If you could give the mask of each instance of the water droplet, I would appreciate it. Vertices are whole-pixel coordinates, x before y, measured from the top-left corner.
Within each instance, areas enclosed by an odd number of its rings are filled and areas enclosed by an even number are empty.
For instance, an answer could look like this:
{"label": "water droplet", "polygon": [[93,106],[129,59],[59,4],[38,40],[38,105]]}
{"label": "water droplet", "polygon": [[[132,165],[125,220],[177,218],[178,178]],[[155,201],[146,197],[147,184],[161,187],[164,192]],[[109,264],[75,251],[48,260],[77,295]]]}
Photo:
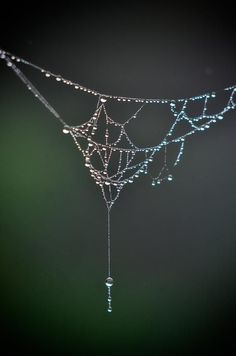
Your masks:
{"label": "water droplet", "polygon": [[56,77],[57,82],[58,81],[61,81],[61,78],[60,77]]}
{"label": "water droplet", "polygon": [[11,62],[7,62],[7,66],[10,67],[12,66],[12,63]]}
{"label": "water droplet", "polygon": [[169,174],[167,179],[169,180],[167,181],[172,181],[173,179],[173,178],[172,174]]}
{"label": "water droplet", "polygon": [[105,283],[107,287],[111,287],[113,284],[113,279],[110,277],[108,277],[105,282]]}
{"label": "water droplet", "polygon": [[107,100],[108,99],[102,98],[101,97],[101,102],[105,103]]}
{"label": "water droplet", "polygon": [[112,308],[110,307],[106,310],[108,310],[108,312],[112,312]]}
{"label": "water droplet", "polygon": [[48,72],[44,75],[47,77],[50,77],[50,74]]}
{"label": "water droplet", "polygon": [[63,133],[66,134],[68,134],[70,131],[69,127],[65,126],[63,129]]}

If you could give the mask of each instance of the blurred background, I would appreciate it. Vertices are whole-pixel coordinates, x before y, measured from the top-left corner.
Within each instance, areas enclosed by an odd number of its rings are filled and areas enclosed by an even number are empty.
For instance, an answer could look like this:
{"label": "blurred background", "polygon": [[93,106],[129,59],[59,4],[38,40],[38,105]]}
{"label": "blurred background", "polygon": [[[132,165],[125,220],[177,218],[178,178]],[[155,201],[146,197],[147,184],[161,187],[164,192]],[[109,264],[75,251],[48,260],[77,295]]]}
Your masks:
{"label": "blurred background", "polygon": [[[140,355],[215,354],[216,349],[222,353],[235,350],[234,329],[236,318],[235,298],[236,262],[235,187],[236,112],[232,111],[208,131],[192,136],[187,140],[183,160],[173,173],[174,181],[153,190],[150,179],[141,178],[123,190],[112,212],[112,269],[115,282],[113,288],[113,313],[106,313],[106,209],[101,193],[85,168],[83,159],[70,137],[63,135],[61,125],[31,94],[9,68],[1,60],[0,71],[1,238],[0,242],[1,280],[1,323],[5,355],[22,351],[26,354],[69,354]],[[133,5],[119,2],[115,5],[97,4],[71,6],[57,5],[52,9],[42,3],[23,7],[8,6],[2,13],[0,47],[74,81],[104,93],[128,96],[167,98],[190,97],[236,84],[234,17],[228,4],[210,6],[196,3],[194,10],[180,3],[174,6],[148,2]],[[20,65],[21,69],[68,123],[81,123],[88,120],[96,105],[94,98],[46,79],[32,69]],[[133,126],[137,141],[145,145],[158,143],[170,122],[162,115],[148,116]]]}

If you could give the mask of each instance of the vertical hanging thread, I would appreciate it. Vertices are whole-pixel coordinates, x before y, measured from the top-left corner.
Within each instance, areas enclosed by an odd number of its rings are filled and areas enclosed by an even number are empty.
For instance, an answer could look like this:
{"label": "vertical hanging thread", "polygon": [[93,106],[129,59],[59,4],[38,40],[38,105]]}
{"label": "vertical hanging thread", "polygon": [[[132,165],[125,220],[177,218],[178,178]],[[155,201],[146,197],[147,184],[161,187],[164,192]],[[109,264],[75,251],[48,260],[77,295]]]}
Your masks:
{"label": "vertical hanging thread", "polygon": [[109,207],[108,206],[107,215],[107,244],[108,252],[107,250],[108,254],[108,277],[111,277],[111,238],[110,229],[111,231],[110,226],[111,228],[110,223],[110,212],[111,208]]}

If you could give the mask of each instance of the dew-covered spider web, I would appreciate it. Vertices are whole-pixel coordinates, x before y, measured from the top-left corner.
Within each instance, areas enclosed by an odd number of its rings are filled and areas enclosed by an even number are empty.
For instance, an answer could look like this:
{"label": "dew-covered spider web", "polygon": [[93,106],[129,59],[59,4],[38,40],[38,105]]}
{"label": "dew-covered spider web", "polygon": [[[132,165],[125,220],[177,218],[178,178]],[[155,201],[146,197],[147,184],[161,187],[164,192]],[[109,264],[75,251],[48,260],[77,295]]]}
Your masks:
{"label": "dew-covered spider web", "polygon": [[[6,61],[7,66],[12,69],[34,95],[59,121],[63,126],[63,133],[70,134],[76,145],[84,157],[85,165],[89,170],[92,178],[101,190],[103,198],[106,204],[108,214],[107,227],[107,250],[108,266],[106,283],[108,295],[108,311],[112,312],[112,301],[111,290],[113,283],[111,271],[111,250],[110,219],[111,209],[126,185],[133,183],[142,175],[150,176],[151,186],[158,186],[164,182],[171,182],[173,178],[173,168],[178,165],[184,153],[185,143],[189,136],[199,132],[204,132],[219,121],[223,119],[228,112],[236,108],[236,85],[224,89],[220,91],[203,94],[198,96],[180,99],[151,99],[126,97],[103,94],[66,79],[59,75],[54,74],[8,52],[0,50],[0,58]],[[55,80],[59,83],[71,86],[75,89],[97,97],[97,102],[92,114],[85,123],[78,125],[69,125],[47,101],[16,65],[18,63],[28,65],[41,72],[44,77]],[[139,147],[130,134],[128,128],[131,123],[133,124],[144,112],[149,105],[156,106],[165,106],[168,110],[171,117],[171,123],[160,141],[153,146]],[[135,104],[135,108],[123,122],[117,121],[109,110],[109,106],[111,102]],[[225,102],[220,109],[212,113],[211,106],[212,100],[217,100],[223,93],[225,97]],[[168,149],[174,145],[176,149],[174,160],[168,161]],[[198,106],[198,111],[193,115],[189,109],[196,102]],[[153,169],[154,163],[158,161],[158,169]],[[181,125],[185,127],[184,131],[178,130]]]}

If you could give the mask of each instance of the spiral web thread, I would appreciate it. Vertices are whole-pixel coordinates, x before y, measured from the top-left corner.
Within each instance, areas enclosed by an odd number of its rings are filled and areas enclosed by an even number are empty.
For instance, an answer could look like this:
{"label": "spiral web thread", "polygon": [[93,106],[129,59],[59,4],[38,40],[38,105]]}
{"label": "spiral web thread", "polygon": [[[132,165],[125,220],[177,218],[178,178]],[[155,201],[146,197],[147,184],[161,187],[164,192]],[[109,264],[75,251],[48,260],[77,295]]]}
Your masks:
{"label": "spiral web thread", "polygon": [[[223,119],[225,114],[236,107],[236,85],[222,90],[227,96],[227,103],[217,114],[209,114],[208,105],[212,98],[217,98],[218,92],[207,93],[202,95],[183,99],[149,99],[107,95],[85,87],[45,70],[6,51],[0,50],[0,58],[6,61],[6,63],[49,111],[63,124],[63,133],[71,135],[75,143],[85,160],[85,165],[90,171],[91,176],[100,188],[107,207],[108,215],[108,277],[105,282],[108,289],[108,312],[112,311],[111,300],[111,289],[113,282],[111,275],[111,252],[110,229],[110,217],[111,209],[126,184],[132,183],[143,174],[150,174],[153,187],[167,181],[172,181],[173,177],[171,169],[179,163],[183,155],[186,139],[195,133],[206,131],[218,121]],[[25,76],[15,64],[15,62],[26,64],[40,71],[44,76],[73,87],[77,90],[81,90],[98,97],[97,105],[93,114],[88,121],[80,125],[74,126],[67,125],[56,111]],[[168,106],[173,117],[173,122],[160,143],[150,147],[138,147],[131,139],[127,132],[127,128],[130,122],[137,119],[147,105],[156,105],[158,104]],[[120,123],[111,118],[108,112],[107,103],[113,100],[120,102],[135,102],[139,106],[124,123]],[[164,154],[162,167],[155,176],[149,173],[149,167],[159,158],[161,150]],[[167,161],[167,147],[174,143],[178,145],[176,156],[171,168]],[[202,108],[198,114],[190,117],[187,113],[188,105],[195,101],[202,103]],[[179,124],[184,122],[189,129],[183,134],[176,136],[176,130]],[[103,124],[103,141],[97,132]],[[119,132],[114,140],[113,129]],[[111,165],[113,169],[109,170]]]}

